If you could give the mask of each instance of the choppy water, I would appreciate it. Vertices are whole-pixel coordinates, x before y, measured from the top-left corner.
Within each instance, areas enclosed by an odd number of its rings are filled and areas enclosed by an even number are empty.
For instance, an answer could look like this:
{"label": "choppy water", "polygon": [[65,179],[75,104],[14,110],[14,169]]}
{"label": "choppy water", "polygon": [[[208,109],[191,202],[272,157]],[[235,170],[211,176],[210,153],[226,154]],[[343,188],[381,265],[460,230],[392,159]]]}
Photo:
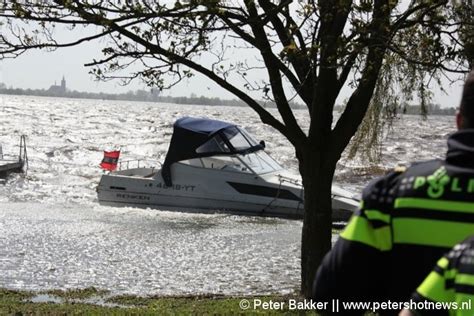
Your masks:
{"label": "choppy water", "polygon": [[0,218],[0,258],[1,286],[37,290],[48,288],[73,288],[93,286],[118,292],[142,294],[233,293],[290,292],[298,285],[299,245],[301,222],[264,218],[243,217],[222,215],[198,215],[123,208],[119,209],[96,206],[89,207],[27,203],[8,203]]}
{"label": "choppy water", "polygon": [[[27,177],[11,176],[5,185],[0,186],[0,287],[36,290],[58,288],[73,288],[93,286],[116,293],[151,294],[178,294],[199,293],[243,294],[288,293],[300,287],[299,252],[301,233],[301,221],[224,215],[185,214],[143,209],[103,207],[97,204],[95,188],[102,172],[98,167],[104,149],[121,148],[123,160],[149,158],[163,161],[171,135],[173,121],[184,115],[209,117],[235,122],[243,126],[258,138],[266,141],[268,152],[287,168],[296,170],[297,165],[291,145],[270,127],[262,125],[253,110],[241,108],[173,105],[91,100],[10,96],[0,96],[0,140],[4,153],[16,152],[20,134],[28,135],[29,168]],[[335,179],[346,189],[358,190],[374,177],[373,170],[386,170],[400,163],[445,155],[445,139],[454,129],[454,117],[431,117],[426,122],[415,116],[406,116],[395,124],[384,145],[386,151],[380,164],[368,171],[360,161],[341,160]],[[301,110],[296,115],[303,126],[307,126],[306,112]]]}

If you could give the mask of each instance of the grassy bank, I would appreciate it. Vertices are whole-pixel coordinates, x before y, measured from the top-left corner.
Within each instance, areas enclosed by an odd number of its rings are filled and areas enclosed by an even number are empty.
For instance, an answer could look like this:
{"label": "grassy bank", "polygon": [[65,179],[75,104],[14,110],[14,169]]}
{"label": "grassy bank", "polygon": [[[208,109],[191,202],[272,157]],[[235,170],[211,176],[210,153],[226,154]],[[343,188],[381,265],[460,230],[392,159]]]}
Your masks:
{"label": "grassy bank", "polygon": [[[67,291],[29,292],[0,289],[0,315],[127,315],[256,315],[278,315],[282,314],[289,315],[317,315],[314,311],[300,310],[290,310],[288,304],[289,300],[301,301],[301,299],[295,296],[236,297],[203,296],[183,297],[149,297],[127,296],[112,296],[110,293],[92,288]],[[266,308],[254,304],[267,304]],[[270,303],[273,308],[269,308]]]}

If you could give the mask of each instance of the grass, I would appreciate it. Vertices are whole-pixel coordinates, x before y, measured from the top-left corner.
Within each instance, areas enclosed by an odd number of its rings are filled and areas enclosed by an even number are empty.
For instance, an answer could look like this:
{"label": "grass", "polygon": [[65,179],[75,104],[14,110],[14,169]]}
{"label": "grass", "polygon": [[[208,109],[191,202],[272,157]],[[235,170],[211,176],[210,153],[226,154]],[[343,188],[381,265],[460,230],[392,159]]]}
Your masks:
{"label": "grass", "polygon": [[34,294],[30,292],[22,291],[23,292],[5,289],[0,289],[0,301],[5,302],[14,302],[23,300],[30,299]]}
{"label": "grass", "polygon": [[[313,311],[290,311],[287,304],[290,299],[301,300],[296,296],[272,296],[250,297],[200,296],[174,297],[143,297],[127,295],[117,296],[111,296],[109,292],[91,288],[65,291],[58,290],[43,292],[31,292],[0,289],[0,315],[13,315],[17,316],[24,315],[94,315],[318,315]],[[254,302],[264,302],[269,303],[272,302],[286,302],[281,309],[265,309],[253,306]],[[45,295],[49,298],[60,298],[62,303],[41,302],[35,303],[31,300]],[[242,309],[240,305],[243,299],[251,305],[248,309]]]}
{"label": "grass", "polygon": [[96,289],[95,287],[88,287],[90,288],[78,289],[74,289],[65,291],[63,290],[52,290],[44,292],[39,292],[42,294],[46,294],[57,297],[62,298],[66,300],[77,300],[89,298],[95,296],[102,296],[107,295],[110,291]]}

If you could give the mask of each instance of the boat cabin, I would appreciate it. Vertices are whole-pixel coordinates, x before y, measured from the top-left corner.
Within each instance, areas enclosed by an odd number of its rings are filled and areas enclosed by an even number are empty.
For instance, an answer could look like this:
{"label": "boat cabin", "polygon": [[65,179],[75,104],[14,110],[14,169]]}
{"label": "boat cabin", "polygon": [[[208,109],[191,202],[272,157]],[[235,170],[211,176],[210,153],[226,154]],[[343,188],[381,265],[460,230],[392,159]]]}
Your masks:
{"label": "boat cabin", "polygon": [[162,176],[167,186],[172,186],[171,164],[180,163],[204,168],[219,169],[224,171],[256,174],[259,175],[284,169],[264,151],[265,144],[262,140],[259,144],[245,129],[234,124],[215,120],[198,118],[184,117],[176,121],[174,125],[174,129],[169,148],[162,170]]}

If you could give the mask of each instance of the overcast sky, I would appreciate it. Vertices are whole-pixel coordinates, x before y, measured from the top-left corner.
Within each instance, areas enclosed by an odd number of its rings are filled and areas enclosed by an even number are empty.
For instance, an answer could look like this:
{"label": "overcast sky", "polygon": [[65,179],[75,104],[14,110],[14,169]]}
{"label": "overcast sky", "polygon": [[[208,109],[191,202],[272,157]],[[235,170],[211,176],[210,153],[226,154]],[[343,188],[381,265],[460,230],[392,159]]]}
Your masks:
{"label": "overcast sky", "polygon": [[[120,86],[119,81],[103,82],[96,82],[89,73],[89,68],[83,67],[85,63],[92,61],[92,59],[101,57],[100,44],[92,42],[71,48],[65,48],[52,52],[48,52],[36,50],[27,52],[15,59],[8,59],[0,61],[0,82],[4,83],[9,87],[39,89],[46,89],[55,83],[59,84],[63,76],[65,76],[68,89],[80,91],[95,92],[120,93],[138,89],[149,89],[137,81],[128,86]],[[197,76],[181,83],[170,90],[164,91],[162,95],[181,96],[188,96],[192,94],[229,99],[234,97],[202,76]],[[434,91],[435,96],[433,101],[444,107],[458,106],[462,87],[462,83],[458,82],[451,86],[446,81],[445,88],[449,94],[446,95],[438,91]],[[347,97],[350,95],[343,95],[342,99]]]}
{"label": "overcast sky", "polygon": [[[118,80],[106,82],[98,82],[88,73],[90,68],[83,65],[91,60],[100,57],[100,46],[91,44],[87,44],[71,48],[66,48],[52,52],[46,52],[37,50],[27,52],[15,59],[7,59],[0,62],[0,81],[4,83],[8,86],[24,88],[41,89],[46,89],[55,83],[59,84],[63,76],[65,77],[68,89],[80,91],[118,93],[130,90],[143,89],[148,89],[143,85],[138,80],[127,86],[122,86]],[[181,95],[188,95],[192,92],[201,95],[199,83],[192,85],[188,83],[184,83],[167,94],[174,93]]]}

